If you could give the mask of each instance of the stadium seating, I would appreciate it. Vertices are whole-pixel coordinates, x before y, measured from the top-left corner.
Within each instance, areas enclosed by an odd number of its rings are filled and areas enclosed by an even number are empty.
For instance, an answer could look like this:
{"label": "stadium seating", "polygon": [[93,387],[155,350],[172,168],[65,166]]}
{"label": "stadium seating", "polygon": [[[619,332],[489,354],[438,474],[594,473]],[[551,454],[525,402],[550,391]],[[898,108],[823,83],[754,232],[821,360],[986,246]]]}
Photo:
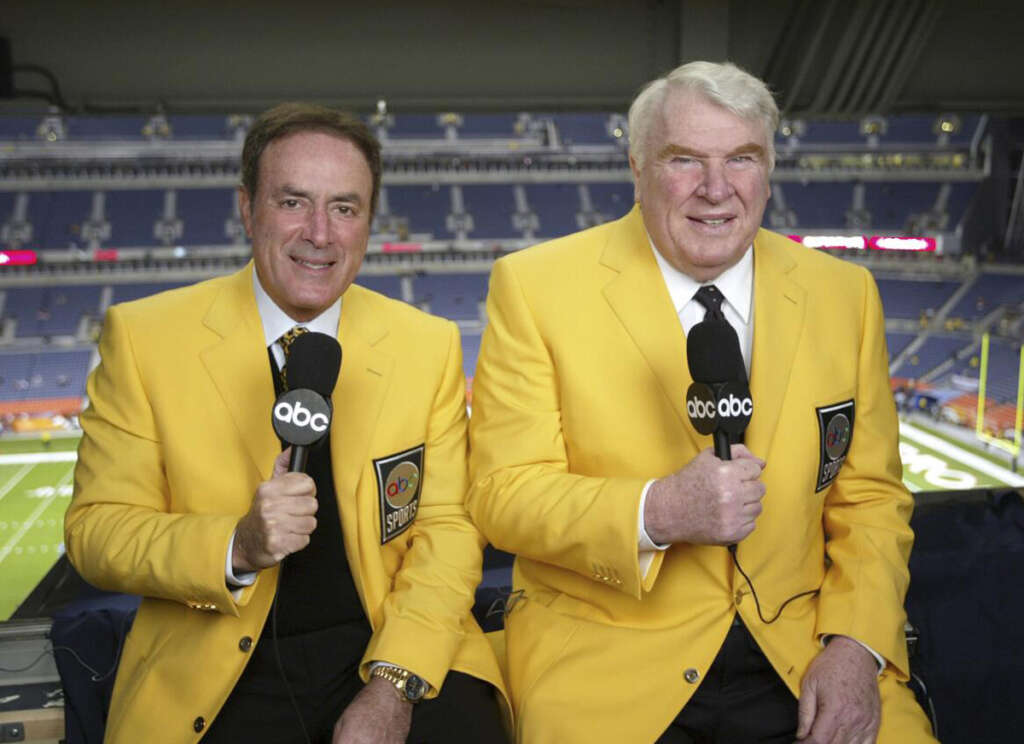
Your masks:
{"label": "stadium seating", "polygon": [[0,400],[5,401],[72,397],[82,395],[92,351],[50,351],[0,354]]}
{"label": "stadium seating", "polygon": [[945,281],[923,281],[904,279],[879,278],[877,281],[886,317],[895,318],[918,319],[923,311],[937,311],[946,303],[959,286],[959,282]]}

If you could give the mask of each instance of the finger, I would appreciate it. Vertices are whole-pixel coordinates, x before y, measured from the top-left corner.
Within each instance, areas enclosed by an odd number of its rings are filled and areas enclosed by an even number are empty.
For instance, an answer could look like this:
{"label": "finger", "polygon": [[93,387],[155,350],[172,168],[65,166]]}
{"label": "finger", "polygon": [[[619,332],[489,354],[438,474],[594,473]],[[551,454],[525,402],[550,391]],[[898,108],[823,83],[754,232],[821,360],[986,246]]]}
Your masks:
{"label": "finger", "polygon": [[748,460],[757,464],[759,469],[763,469],[766,464],[764,460],[754,454],[743,444],[731,444],[731,453],[733,461],[740,460]]}
{"label": "finger", "polygon": [[801,691],[798,703],[798,725],[796,733],[796,739],[803,739],[807,737],[810,732],[813,725],[817,708],[817,697],[812,687],[805,687]]}
{"label": "finger", "polygon": [[283,503],[283,514],[293,518],[300,518],[311,517],[317,513],[318,507],[318,502],[316,498],[308,495],[301,495],[285,499]]}
{"label": "finger", "polygon": [[288,472],[288,467],[292,448],[290,445],[280,453],[275,459],[273,467],[272,476],[274,478],[281,476]]}

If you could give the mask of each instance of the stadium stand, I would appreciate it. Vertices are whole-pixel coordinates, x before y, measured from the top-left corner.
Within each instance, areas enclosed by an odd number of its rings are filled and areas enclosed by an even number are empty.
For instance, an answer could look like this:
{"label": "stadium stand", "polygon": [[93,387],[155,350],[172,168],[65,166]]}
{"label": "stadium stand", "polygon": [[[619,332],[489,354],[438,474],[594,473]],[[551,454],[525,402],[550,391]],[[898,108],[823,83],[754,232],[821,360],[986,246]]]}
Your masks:
{"label": "stadium stand", "polygon": [[878,278],[877,281],[886,318],[901,318],[920,319],[922,312],[935,311],[942,307],[951,297],[954,291],[960,286],[960,282],[946,281],[924,281],[905,279]]}

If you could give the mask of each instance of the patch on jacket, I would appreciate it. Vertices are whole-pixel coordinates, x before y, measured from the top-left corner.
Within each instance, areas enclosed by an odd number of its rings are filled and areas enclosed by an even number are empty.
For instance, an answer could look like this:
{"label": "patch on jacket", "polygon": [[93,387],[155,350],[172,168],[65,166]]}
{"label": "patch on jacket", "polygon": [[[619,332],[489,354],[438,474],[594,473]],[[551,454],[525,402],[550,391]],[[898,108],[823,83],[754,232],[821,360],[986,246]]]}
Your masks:
{"label": "patch on jacket", "polygon": [[382,545],[399,535],[411,526],[417,513],[423,478],[424,444],[414,448],[373,460],[378,486],[380,520]]}
{"label": "patch on jacket", "polygon": [[820,450],[816,492],[820,492],[832,484],[845,460],[852,441],[855,405],[854,399],[816,408],[819,426]]}

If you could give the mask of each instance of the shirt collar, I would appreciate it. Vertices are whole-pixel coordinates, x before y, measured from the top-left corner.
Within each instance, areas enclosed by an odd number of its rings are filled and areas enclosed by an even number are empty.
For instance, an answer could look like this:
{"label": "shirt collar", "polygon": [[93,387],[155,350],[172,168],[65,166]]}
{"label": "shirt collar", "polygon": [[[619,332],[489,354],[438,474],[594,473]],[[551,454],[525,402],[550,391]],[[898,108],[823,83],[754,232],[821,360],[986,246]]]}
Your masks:
{"label": "shirt collar", "polygon": [[341,297],[314,319],[307,322],[297,322],[285,313],[273,300],[262,286],[254,266],[252,274],[254,294],[264,333],[266,346],[270,347],[287,331],[297,325],[305,327],[311,331],[325,334],[336,339],[341,309]]}
{"label": "shirt collar", "polygon": [[[714,284],[722,293],[726,301],[740,317],[745,324],[749,323],[753,282],[753,254],[752,247],[748,247],[739,261],[710,282],[703,284]],[[691,301],[702,284],[672,266],[657,249],[648,235],[649,243],[665,282],[677,314]]]}

